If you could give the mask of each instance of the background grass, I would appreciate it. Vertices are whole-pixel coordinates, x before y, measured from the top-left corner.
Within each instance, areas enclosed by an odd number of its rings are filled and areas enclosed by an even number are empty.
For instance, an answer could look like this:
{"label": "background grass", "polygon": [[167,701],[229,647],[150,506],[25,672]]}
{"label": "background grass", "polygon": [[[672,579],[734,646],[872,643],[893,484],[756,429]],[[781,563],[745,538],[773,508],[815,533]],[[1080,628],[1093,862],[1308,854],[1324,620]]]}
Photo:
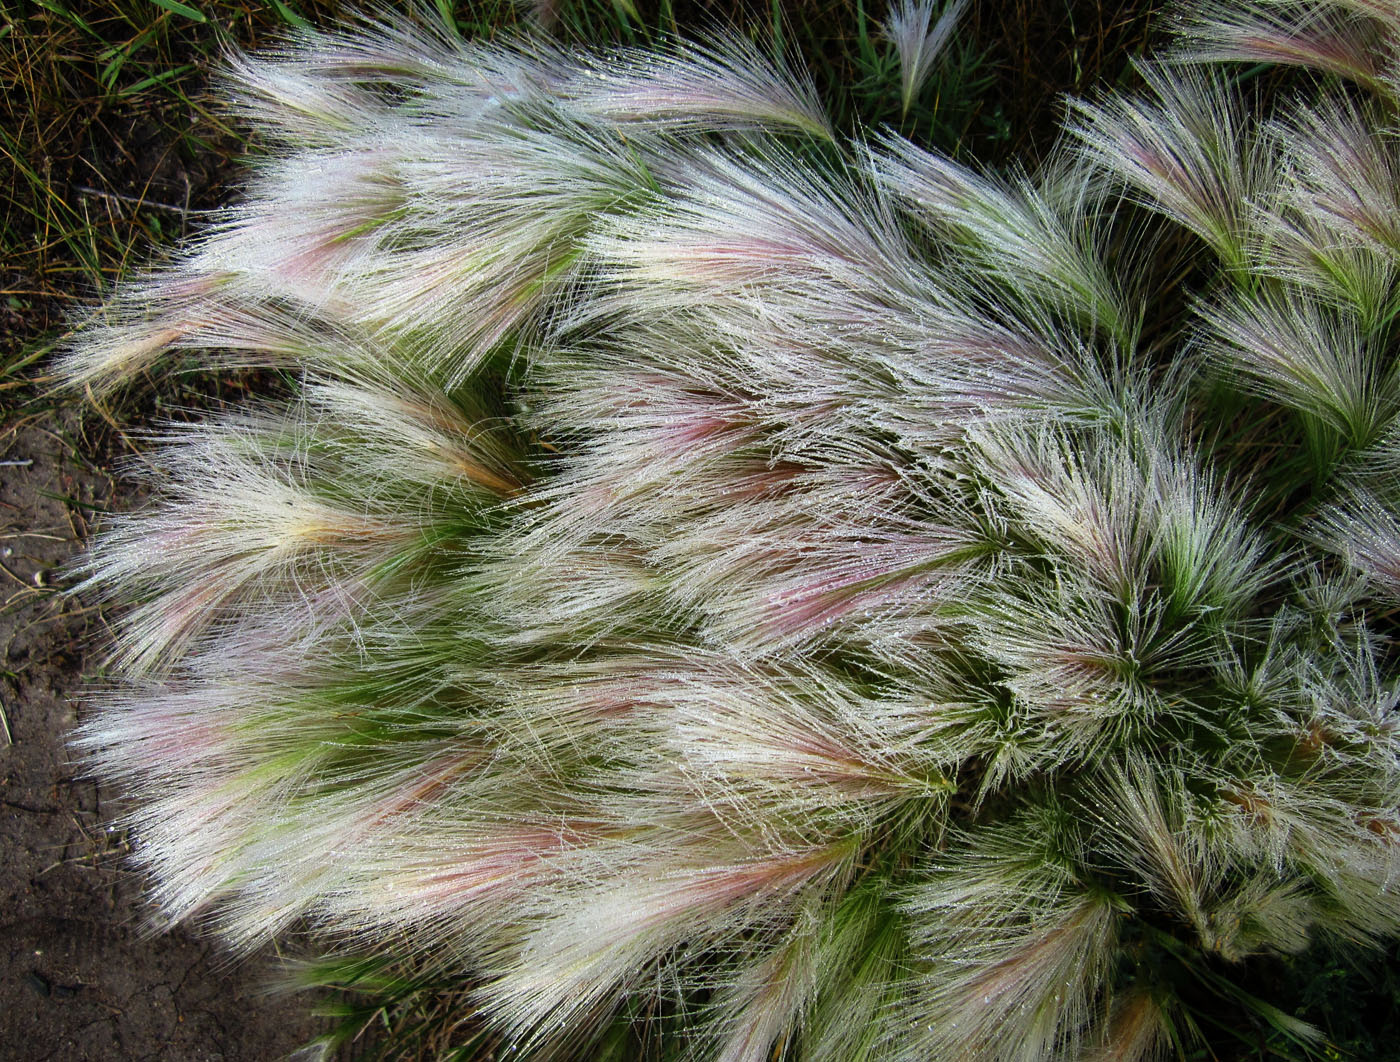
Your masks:
{"label": "background grass", "polygon": [[[98,300],[123,274],[199,228],[201,214],[233,196],[248,143],[242,131],[222,117],[208,93],[208,72],[226,47],[256,48],[296,25],[331,23],[350,7],[336,0],[12,0],[0,10],[0,178],[0,257],[0,416],[6,425],[54,408],[44,361],[74,310]],[[890,123],[917,140],[989,165],[1033,164],[1056,140],[1064,95],[1131,78],[1129,59],[1152,48],[1162,21],[1158,0],[1008,0],[973,4],[952,46],[907,118],[901,118],[898,65],[879,28],[886,12],[881,0],[564,0],[537,11],[501,0],[472,4],[434,0],[421,6],[451,20],[465,36],[517,31],[540,11],[558,37],[577,42],[648,41],[724,23],[738,25],[766,45],[799,55],[810,68],[837,124],[849,131]],[[1324,1027],[1330,1043],[1313,1057],[1400,1058],[1400,967],[1394,949],[1362,964],[1324,951],[1258,965],[1252,980],[1259,995]],[[336,1013],[347,1041],[370,1026],[395,1033],[367,1053],[441,1059],[454,1044],[461,1057],[490,1057],[491,1045],[460,1024],[459,986],[424,984],[370,962],[315,968],[308,979],[348,989]],[[1203,1059],[1303,1058],[1298,1048],[1267,1025],[1224,1010],[1202,986]],[[229,400],[276,382],[257,375],[229,380],[195,376],[167,379],[134,398],[137,419],[200,402]],[[74,448],[111,454],[107,446],[74,432]],[[646,1049],[619,1038],[619,1058]]]}

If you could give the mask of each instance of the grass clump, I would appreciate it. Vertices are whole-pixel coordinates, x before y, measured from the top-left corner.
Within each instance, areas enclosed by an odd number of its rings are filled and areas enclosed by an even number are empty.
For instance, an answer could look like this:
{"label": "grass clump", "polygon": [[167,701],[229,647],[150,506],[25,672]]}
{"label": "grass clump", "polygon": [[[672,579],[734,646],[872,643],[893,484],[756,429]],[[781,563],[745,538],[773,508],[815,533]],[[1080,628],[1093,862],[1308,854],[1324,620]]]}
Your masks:
{"label": "grass clump", "polygon": [[[158,499],[97,540],[84,584],[130,607],[113,656],[123,679],[78,738],[96,768],[134,794],[131,823],[158,902],[171,918],[205,917],[245,947],[304,924],[347,953],[400,954],[399,973],[351,959],[321,976],[372,988],[391,1010],[446,985],[464,1024],[457,1048],[551,1058],[1034,1059],[1189,1057],[1223,1003],[1299,1053],[1323,1049],[1323,1034],[1253,992],[1250,971],[1320,940],[1375,946],[1400,933],[1396,617],[1400,596],[1400,440],[1393,56],[1400,22],[1385,4],[1337,2],[1197,6],[1165,58],[1141,66],[1141,87],[1075,105],[1066,142],[1034,171],[988,175],[888,130],[846,138],[794,66],[737,33],[580,51],[531,37],[485,44],[393,20],[298,34],[280,49],[228,64],[225,90],[266,146],[243,199],[170,265],[123,285],[68,349],[62,373],[97,394],[183,356],[204,370],[270,366],[296,380],[291,395],[167,430],[152,453]],[[934,10],[904,4],[891,21],[908,105],[938,35]],[[412,1034],[442,1054],[450,1019]]]}

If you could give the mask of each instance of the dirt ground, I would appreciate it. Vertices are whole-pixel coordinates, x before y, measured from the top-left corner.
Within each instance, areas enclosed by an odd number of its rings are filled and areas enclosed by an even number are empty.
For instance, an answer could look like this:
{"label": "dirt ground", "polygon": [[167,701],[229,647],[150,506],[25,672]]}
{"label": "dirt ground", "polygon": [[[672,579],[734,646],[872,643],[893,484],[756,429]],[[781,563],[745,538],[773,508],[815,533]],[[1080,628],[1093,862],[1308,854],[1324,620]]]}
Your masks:
{"label": "dirt ground", "polygon": [[0,886],[0,1056],[12,1062],[163,1060],[198,1062],[250,1062],[283,1058],[315,1036],[320,1027],[308,1012],[309,998],[267,993],[277,974],[274,955],[265,954],[237,962],[214,941],[183,929],[152,935],[139,877],[123,865],[129,839],[108,825],[116,796],[86,775],[64,743],[82,713],[85,681],[95,674],[103,634],[101,612],[91,603],[65,593],[62,566],[76,554],[98,510],[130,501],[110,476],[79,455],[91,452],[72,411],[27,413],[0,408],[0,553]]}

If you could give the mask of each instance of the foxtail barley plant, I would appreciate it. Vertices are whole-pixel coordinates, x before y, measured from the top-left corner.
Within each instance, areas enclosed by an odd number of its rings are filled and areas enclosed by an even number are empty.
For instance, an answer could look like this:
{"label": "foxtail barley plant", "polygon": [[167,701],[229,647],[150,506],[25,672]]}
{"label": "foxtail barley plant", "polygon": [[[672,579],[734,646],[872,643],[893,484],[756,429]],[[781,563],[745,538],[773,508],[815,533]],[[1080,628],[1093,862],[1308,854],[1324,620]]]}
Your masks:
{"label": "foxtail barley plant", "polygon": [[[239,948],[306,926],[325,947],[400,955],[457,984],[496,1041],[536,1058],[601,1058],[629,1027],[666,1030],[649,1042],[662,1057],[726,1060],[1145,1060],[1192,1051],[1201,986],[1306,1046],[1317,1033],[1239,987],[1252,957],[1293,953],[1320,939],[1369,946],[1400,933],[1400,746],[1396,636],[1400,602],[1400,8],[1391,0],[1221,0],[1184,13],[1171,52],[1141,67],[1140,88],[1074,104],[1063,146],[1036,172],[981,173],[885,131],[848,140],[832,130],[806,79],[735,36],[644,50],[566,51],[540,40],[475,45],[392,21],[297,35],[280,50],[227,64],[228,98],[265,143],[244,195],[169,265],[126,283],[74,339],[62,370],[96,395],[161,366],[280,369],[292,393],[161,430],[149,456],[154,500],[95,541],[82,587],[126,609],[111,659],[118,678],[76,740],[94,769],[129,792],[137,855],[168,918],[206,920]],[[889,19],[911,99],[959,8],[902,3]]]}

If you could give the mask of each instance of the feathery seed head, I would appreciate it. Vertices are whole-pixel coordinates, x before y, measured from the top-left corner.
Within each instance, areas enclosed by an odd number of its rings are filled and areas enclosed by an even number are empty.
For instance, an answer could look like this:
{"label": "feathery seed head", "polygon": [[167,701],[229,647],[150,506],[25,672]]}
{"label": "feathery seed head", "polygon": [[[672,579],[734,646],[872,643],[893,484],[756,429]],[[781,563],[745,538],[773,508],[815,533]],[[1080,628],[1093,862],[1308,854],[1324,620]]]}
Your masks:
{"label": "feathery seed head", "polygon": [[939,55],[943,51],[967,7],[968,0],[951,0],[935,21],[932,0],[898,0],[898,4],[892,4],[886,28],[887,34],[895,45],[900,62],[902,85],[902,113],[907,116],[910,106],[925,84]]}

